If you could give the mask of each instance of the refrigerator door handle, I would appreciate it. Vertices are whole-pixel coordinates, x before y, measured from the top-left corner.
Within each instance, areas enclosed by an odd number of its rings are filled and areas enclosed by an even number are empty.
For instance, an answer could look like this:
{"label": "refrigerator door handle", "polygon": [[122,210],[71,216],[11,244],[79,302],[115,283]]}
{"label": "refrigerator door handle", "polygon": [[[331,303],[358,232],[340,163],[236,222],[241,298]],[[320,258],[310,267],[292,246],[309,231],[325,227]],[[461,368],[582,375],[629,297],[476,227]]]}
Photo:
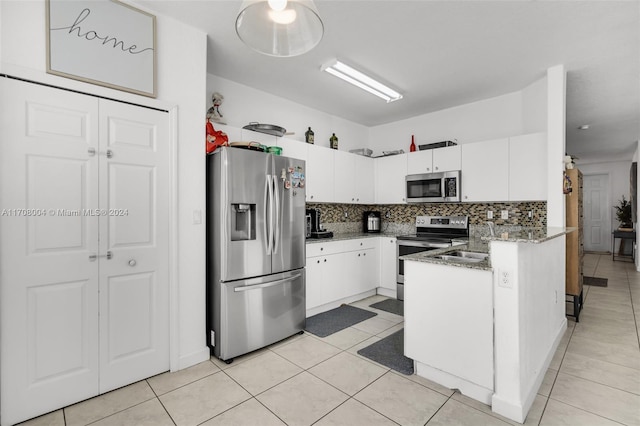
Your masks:
{"label": "refrigerator door handle", "polygon": [[264,207],[265,205],[264,217],[265,217],[263,229],[263,235],[266,246],[266,254],[269,255],[271,254],[271,240],[269,236],[270,222],[270,196],[269,198],[270,190],[270,175],[266,175],[264,193]]}
{"label": "refrigerator door handle", "polygon": [[273,254],[277,253],[279,247],[280,237],[280,224],[281,220],[279,192],[278,183],[278,179],[276,175],[272,175],[273,185],[273,189],[275,209],[274,222],[275,220],[275,232],[273,246]]}
{"label": "refrigerator door handle", "polygon": [[301,277],[301,274],[296,274],[292,276],[287,278],[265,283],[246,286],[236,287],[234,288],[234,292],[242,292],[257,289],[272,287],[286,282],[293,281]]}
{"label": "refrigerator door handle", "polygon": [[268,238],[269,242],[269,254],[273,254],[274,252],[274,206],[273,175],[267,175],[268,186],[269,198],[269,234]]}

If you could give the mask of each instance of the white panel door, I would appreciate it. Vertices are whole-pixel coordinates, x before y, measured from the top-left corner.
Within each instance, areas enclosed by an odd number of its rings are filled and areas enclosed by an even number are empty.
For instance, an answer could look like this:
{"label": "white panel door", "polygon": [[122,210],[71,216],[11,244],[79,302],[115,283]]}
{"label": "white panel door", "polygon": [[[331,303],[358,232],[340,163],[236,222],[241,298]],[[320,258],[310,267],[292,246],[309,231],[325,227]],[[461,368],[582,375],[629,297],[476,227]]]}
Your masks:
{"label": "white panel door", "polygon": [[109,154],[101,156],[100,180],[104,183],[100,199],[100,317],[100,393],[104,392],[159,373],[169,369],[168,276],[168,245],[169,175],[168,162],[169,130],[168,113],[101,100],[100,151]]}
{"label": "white panel door", "polygon": [[609,195],[608,196],[609,180],[608,174],[600,174],[596,175],[585,175],[583,179],[583,192],[584,204],[583,208],[584,220],[584,250],[588,251],[605,252],[611,250],[611,227]]}
{"label": "white panel door", "polygon": [[98,244],[98,219],[84,213],[98,207],[98,99],[5,78],[0,78],[0,236],[0,346],[1,375],[0,404],[3,424],[12,424],[98,394],[98,267],[90,258]]}

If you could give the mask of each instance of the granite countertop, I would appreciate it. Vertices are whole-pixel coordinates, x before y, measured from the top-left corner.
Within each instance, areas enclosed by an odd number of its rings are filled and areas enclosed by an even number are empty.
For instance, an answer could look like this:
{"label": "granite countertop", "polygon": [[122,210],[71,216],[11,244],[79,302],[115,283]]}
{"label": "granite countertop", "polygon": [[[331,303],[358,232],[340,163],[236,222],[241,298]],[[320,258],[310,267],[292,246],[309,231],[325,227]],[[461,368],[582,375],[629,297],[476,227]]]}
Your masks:
{"label": "granite countertop", "polygon": [[334,232],[334,236],[330,238],[307,238],[306,241],[307,244],[321,243],[326,242],[346,240],[365,238],[386,237],[391,237],[395,238],[397,235],[396,233],[384,232],[376,233],[354,232],[342,232],[340,233]]}
{"label": "granite countertop", "polygon": [[481,270],[492,270],[490,261],[490,257],[483,261],[472,263],[461,261],[439,259],[436,256],[459,250],[480,253],[489,253],[488,243],[484,239],[476,238],[472,238],[466,243],[445,248],[427,251],[409,255],[401,256],[401,260],[406,260],[446,265]]}
{"label": "granite countertop", "polygon": [[484,235],[480,238],[485,241],[519,242],[534,243],[541,243],[577,230],[577,228],[547,227],[549,228],[524,228],[502,232],[497,232],[498,235],[494,237],[488,235]]}

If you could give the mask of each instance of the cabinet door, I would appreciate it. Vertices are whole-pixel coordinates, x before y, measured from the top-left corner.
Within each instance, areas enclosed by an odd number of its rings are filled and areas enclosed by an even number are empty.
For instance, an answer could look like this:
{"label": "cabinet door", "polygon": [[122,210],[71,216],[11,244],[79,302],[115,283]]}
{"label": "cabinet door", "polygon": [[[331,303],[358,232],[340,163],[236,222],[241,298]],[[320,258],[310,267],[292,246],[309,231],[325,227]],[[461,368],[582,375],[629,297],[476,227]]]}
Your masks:
{"label": "cabinet door", "polygon": [[407,174],[418,174],[433,173],[433,166],[434,150],[430,149],[428,150],[412,152],[407,154]]}
{"label": "cabinet door", "polygon": [[433,171],[438,172],[461,170],[461,145],[445,147],[433,150]]}
{"label": "cabinet door", "polygon": [[3,424],[13,424],[62,407],[98,394],[98,268],[90,256],[98,251],[98,216],[85,216],[85,211],[98,209],[98,99],[25,82],[0,78],[0,203],[9,213],[0,215],[0,336],[0,405]]}
{"label": "cabinet door", "polygon": [[306,309],[307,311],[323,304],[322,287],[324,280],[324,273],[326,261],[326,257],[322,256],[314,257],[307,258],[306,265]]}
{"label": "cabinet door", "polygon": [[333,157],[334,171],[334,199],[331,201],[338,203],[355,203],[356,198],[355,193],[355,186],[356,172],[355,168],[356,164],[356,156],[350,153],[343,151],[332,150],[334,155]]}
{"label": "cabinet door", "polygon": [[397,275],[396,270],[397,266],[397,250],[396,246],[397,242],[396,238],[382,237],[380,239],[380,263],[381,267],[380,280],[380,286],[386,289],[395,291],[397,283]]}
{"label": "cabinet door", "polygon": [[402,204],[406,202],[406,188],[407,162],[407,154],[400,154],[398,155],[376,158],[376,203],[381,204]]}
{"label": "cabinet door", "polygon": [[100,288],[100,394],[165,371],[169,369],[169,245],[168,241],[169,183],[169,118],[168,113],[104,100],[100,100],[100,152],[111,151],[112,156],[100,156],[100,208],[110,213],[100,217],[100,247],[99,252]]}
{"label": "cabinet door", "polygon": [[334,162],[333,150],[308,144],[308,153],[306,181],[306,200],[309,202],[334,202]]}
{"label": "cabinet door", "polygon": [[378,250],[371,248],[370,249],[362,250],[357,253],[358,274],[355,281],[356,286],[352,294],[357,294],[372,290],[379,286],[380,279],[377,266],[379,263]]}
{"label": "cabinet door", "polygon": [[277,146],[281,147],[283,150],[281,154],[283,156],[294,158],[306,161],[308,154],[308,144],[304,142],[294,140],[280,137],[281,138],[277,138]]}
{"label": "cabinet door", "polygon": [[355,179],[356,187],[356,203],[361,204],[373,204],[375,201],[375,163],[373,159],[363,156],[355,155],[355,167],[356,175]]}
{"label": "cabinet door", "polygon": [[509,138],[509,201],[534,201],[547,199],[547,142],[546,133],[536,133]]}
{"label": "cabinet door", "polygon": [[463,195],[462,200],[466,202],[479,202],[502,201],[508,200],[509,158],[509,140],[505,138],[462,145],[462,170],[461,174],[462,184],[461,190]]}

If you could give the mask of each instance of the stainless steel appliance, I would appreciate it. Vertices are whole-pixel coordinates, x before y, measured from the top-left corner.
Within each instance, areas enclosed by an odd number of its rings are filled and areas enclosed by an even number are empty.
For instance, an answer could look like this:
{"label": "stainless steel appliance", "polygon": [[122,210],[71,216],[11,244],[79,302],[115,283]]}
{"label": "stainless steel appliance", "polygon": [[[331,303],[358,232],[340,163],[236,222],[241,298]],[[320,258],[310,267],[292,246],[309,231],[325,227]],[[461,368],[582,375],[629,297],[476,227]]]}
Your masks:
{"label": "stainless steel appliance", "polygon": [[462,244],[468,241],[469,231],[469,227],[468,216],[418,216],[416,219],[416,232],[412,234],[397,236],[397,296],[398,300],[404,300],[404,268],[403,261],[399,257],[411,254],[443,248],[449,247],[458,243]]}
{"label": "stainless steel appliance", "polygon": [[311,224],[311,230],[309,238],[329,238],[333,237],[333,232],[327,230],[323,228],[321,218],[321,213],[319,209],[307,209],[306,214],[310,216]]}
{"label": "stainless steel appliance", "polygon": [[207,157],[207,307],[208,343],[216,357],[229,362],[235,357],[263,347],[302,331],[305,325],[305,161],[239,148],[223,147]]}
{"label": "stainless steel appliance", "polygon": [[365,211],[363,214],[363,231],[367,233],[379,233],[381,230],[381,213],[378,211]]}
{"label": "stainless steel appliance", "polygon": [[407,202],[457,202],[461,201],[461,194],[460,190],[461,180],[461,172],[459,171],[450,171],[437,173],[406,175],[406,196]]}

